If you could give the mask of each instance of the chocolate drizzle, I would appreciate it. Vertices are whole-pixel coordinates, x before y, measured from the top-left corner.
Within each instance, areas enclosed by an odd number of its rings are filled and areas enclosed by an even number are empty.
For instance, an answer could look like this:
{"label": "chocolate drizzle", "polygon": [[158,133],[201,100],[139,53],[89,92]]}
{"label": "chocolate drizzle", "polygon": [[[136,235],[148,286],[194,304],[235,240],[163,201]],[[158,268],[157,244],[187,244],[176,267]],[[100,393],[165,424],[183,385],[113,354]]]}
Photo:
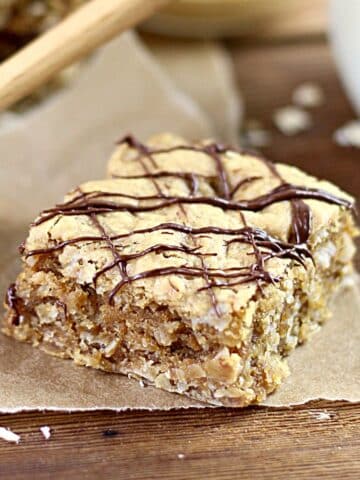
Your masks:
{"label": "chocolate drizzle", "polygon": [[[88,216],[99,234],[78,237],[54,244],[49,247],[25,252],[26,256],[49,255],[71,245],[83,243],[100,243],[111,251],[113,259],[109,264],[98,270],[93,279],[95,286],[100,276],[115,268],[119,270],[120,279],[109,295],[109,302],[113,303],[116,295],[123,287],[140,279],[171,275],[179,275],[190,278],[203,278],[204,284],[199,290],[208,290],[215,313],[221,315],[220,309],[214,292],[215,288],[231,288],[244,283],[255,282],[260,290],[265,283],[275,283],[281,280],[270,274],[266,267],[267,262],[273,258],[283,258],[291,260],[306,268],[306,260],[313,260],[308,244],[311,228],[311,210],[303,200],[313,199],[347,208],[353,208],[349,201],[337,197],[326,191],[288,184],[284,181],[274,165],[265,159],[261,159],[270,171],[279,181],[279,185],[267,193],[252,199],[244,200],[234,200],[234,196],[240,191],[243,186],[263,178],[258,176],[250,176],[231,186],[222,156],[229,150],[226,146],[214,143],[201,146],[192,146],[184,145],[156,150],[142,144],[131,135],[118,142],[127,145],[139,153],[134,161],[138,161],[144,171],[143,175],[123,176],[117,178],[130,179],[148,179],[154,186],[154,194],[142,196],[100,191],[84,192],[78,189],[72,199],[43,212],[33,225],[39,225],[57,216]],[[216,196],[203,196],[199,194],[199,180],[208,178],[193,172],[173,172],[159,169],[156,162],[156,155],[179,150],[201,152],[213,160],[217,174]],[[100,222],[99,216],[115,212],[127,212],[135,215],[142,212],[150,212],[167,208],[178,205],[184,218],[184,223],[167,222],[126,233],[109,236]],[[231,237],[225,240],[225,245],[228,250],[232,244],[239,243],[249,245],[253,249],[248,253],[255,258],[251,265],[220,269],[209,268],[206,264],[206,256],[217,256],[216,252],[210,253],[202,252],[198,239],[207,235],[221,235]],[[291,201],[292,222],[287,242],[274,238],[262,229],[247,226],[244,211],[256,212],[276,203]],[[186,205],[208,205],[227,211],[238,211],[243,225],[236,230],[213,226],[194,228],[186,224],[187,216]],[[187,235],[193,246],[158,243],[136,253],[126,254],[121,253],[122,240],[157,231],[169,234],[179,232]],[[180,252],[199,260],[199,266],[190,266],[185,263],[177,266],[160,267],[130,275],[127,270],[128,262],[152,254],[170,254]],[[184,181],[188,189],[188,195],[180,196],[172,196],[163,191],[157,180],[168,177],[178,178]],[[8,294],[8,305],[16,311],[16,297],[10,287]],[[148,159],[151,169],[147,165],[144,159]]]}
{"label": "chocolate drizzle", "polygon": [[[159,210],[175,205],[200,204],[213,206],[228,210],[248,211],[257,212],[271,205],[285,201],[297,200],[293,210],[293,229],[297,231],[301,238],[307,239],[310,229],[310,216],[309,209],[304,203],[300,204],[299,199],[314,199],[344,207],[351,208],[351,204],[347,201],[334,196],[326,191],[291,185],[284,183],[266,194],[250,200],[234,201],[217,197],[208,197],[200,196],[192,197],[170,196],[166,195],[136,196],[107,192],[97,192],[90,197],[85,194],[71,203],[60,205],[45,211],[32,225],[38,225],[59,215],[70,216],[77,216],[126,211],[132,213],[138,213]],[[134,205],[129,203],[97,200],[97,197],[121,197],[139,201],[155,200],[151,205]]]}
{"label": "chocolate drizzle", "polygon": [[294,199],[291,201],[292,215],[292,223],[289,237],[289,241],[294,244],[306,244],[308,240],[311,227],[311,212],[308,206],[302,200],[298,199]]}
{"label": "chocolate drizzle", "polygon": [[8,289],[6,294],[6,298],[5,300],[7,305],[11,308],[14,313],[14,317],[12,322],[14,326],[18,326],[20,321],[20,314],[18,306],[19,299],[17,295],[16,289],[16,285],[15,284],[11,284]]}

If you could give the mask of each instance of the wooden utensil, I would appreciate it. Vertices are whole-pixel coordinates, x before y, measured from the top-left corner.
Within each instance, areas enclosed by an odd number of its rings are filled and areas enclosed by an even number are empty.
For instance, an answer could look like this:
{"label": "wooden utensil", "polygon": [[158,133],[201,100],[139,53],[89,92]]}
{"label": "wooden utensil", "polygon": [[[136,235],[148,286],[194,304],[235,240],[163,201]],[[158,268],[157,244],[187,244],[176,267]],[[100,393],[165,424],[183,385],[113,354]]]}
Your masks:
{"label": "wooden utensil", "polygon": [[149,16],[162,6],[169,2],[169,0],[91,0],[53,28],[7,60],[0,65],[0,110],[5,109],[28,94],[47,81],[62,69],[84,56],[119,33],[135,25]]}

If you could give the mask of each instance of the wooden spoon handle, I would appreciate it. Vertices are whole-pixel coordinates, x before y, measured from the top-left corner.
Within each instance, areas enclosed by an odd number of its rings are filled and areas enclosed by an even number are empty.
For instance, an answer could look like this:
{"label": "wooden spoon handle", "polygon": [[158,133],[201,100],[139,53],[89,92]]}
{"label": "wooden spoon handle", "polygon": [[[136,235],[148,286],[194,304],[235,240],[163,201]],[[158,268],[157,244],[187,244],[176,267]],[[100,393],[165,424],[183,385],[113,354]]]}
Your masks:
{"label": "wooden spoon handle", "polygon": [[29,94],[64,68],[87,54],[119,33],[133,26],[148,17],[170,0],[91,0],[53,28],[4,62],[0,66],[0,110],[5,109],[25,96]]}

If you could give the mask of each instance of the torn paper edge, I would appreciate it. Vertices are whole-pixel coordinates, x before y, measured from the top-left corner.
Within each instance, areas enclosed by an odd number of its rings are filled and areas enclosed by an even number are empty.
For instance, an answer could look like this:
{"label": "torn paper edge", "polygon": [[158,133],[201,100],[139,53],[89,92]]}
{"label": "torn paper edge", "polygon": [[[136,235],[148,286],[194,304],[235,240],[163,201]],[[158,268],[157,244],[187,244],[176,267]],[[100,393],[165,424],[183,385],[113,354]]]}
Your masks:
{"label": "torn paper edge", "polygon": [[253,407],[264,407],[270,409],[287,409],[292,407],[303,406],[305,407],[313,402],[324,401],[337,403],[340,402],[345,402],[349,404],[356,403],[357,400],[326,397],[319,397],[315,398],[311,398],[303,402],[291,402],[287,405],[280,404],[271,404],[263,403],[250,405],[247,407],[228,407],[205,404],[174,406],[160,408],[156,407],[123,407],[119,408],[102,406],[96,407],[58,407],[52,406],[40,407],[31,407],[1,408],[0,413],[7,414],[13,414],[25,412],[54,412],[75,413],[88,412],[107,411],[117,413],[142,411],[140,412],[159,412],[164,411],[168,412],[173,411],[195,409],[203,409],[212,408],[210,409],[242,410]]}

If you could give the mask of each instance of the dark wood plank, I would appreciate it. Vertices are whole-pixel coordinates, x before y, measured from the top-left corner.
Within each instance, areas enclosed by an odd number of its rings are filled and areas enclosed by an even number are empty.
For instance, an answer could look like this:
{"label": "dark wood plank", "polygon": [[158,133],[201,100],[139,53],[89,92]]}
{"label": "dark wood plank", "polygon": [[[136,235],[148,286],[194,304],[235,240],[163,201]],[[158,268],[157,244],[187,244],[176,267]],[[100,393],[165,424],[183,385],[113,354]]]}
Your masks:
{"label": "dark wood plank", "polygon": [[[272,143],[262,150],[265,155],[275,161],[293,164],[318,177],[332,181],[360,199],[360,149],[338,146],[333,139],[333,132],[346,122],[355,118],[355,114],[347,98],[340,82],[330,48],[325,42],[306,42],[302,44],[253,45],[244,47],[233,45],[232,50],[236,67],[239,88],[244,97],[246,106],[246,118],[259,119],[272,134]],[[314,81],[323,88],[325,95],[325,104],[310,111],[313,118],[313,127],[308,131],[292,137],[286,137],[275,128],[272,118],[274,111],[278,108],[291,104],[291,97],[295,87],[306,81]],[[360,270],[360,258],[358,254],[357,265]]]}
{"label": "dark wood plank", "polygon": [[[243,410],[195,410],[171,412],[135,412],[118,414],[111,412],[102,412],[71,414],[61,413],[29,413],[0,416],[0,425],[8,427],[22,436],[22,444],[16,445],[0,441],[0,479],[121,479],[206,479],[221,480],[238,478],[245,479],[358,479],[360,468],[360,406],[343,403],[319,402],[310,405],[289,409],[272,410],[263,408],[251,408]],[[262,120],[273,132],[273,142],[265,152],[269,157],[297,165],[317,175],[329,178],[359,197],[360,190],[360,151],[338,147],[330,140],[333,130],[354,115],[340,87],[326,44],[302,44],[248,47],[232,46],[240,85],[246,99],[248,116]],[[276,132],[272,125],[271,116],[274,108],[289,103],[293,87],[305,80],[317,80],[325,89],[327,102],[324,106],[314,111],[314,129],[291,140]],[[54,430],[51,438],[47,443],[38,430],[41,425],[49,425]],[[321,420],[317,412],[329,413],[330,418]],[[104,432],[111,429],[117,434],[105,437]]]}
{"label": "dark wood plank", "polygon": [[[0,457],[0,478],[16,480],[26,478],[45,479],[49,478],[64,479],[75,478],[98,479],[206,479],[221,480],[237,478],[246,479],[264,479],[357,478],[360,467],[359,407],[347,404],[326,404],[322,403],[304,408],[272,410],[256,408],[241,410],[214,410],[143,413],[139,412],[116,414],[108,412],[73,414],[56,413],[44,415],[28,414],[2,417],[0,422],[22,435],[22,444],[1,444]],[[47,443],[37,429],[45,423],[53,427],[53,435]],[[319,420],[313,413],[326,411],[331,417],[327,420]],[[117,433],[113,436],[104,436],[104,431],[110,429]]]}
{"label": "dark wood plank", "polygon": [[[266,155],[275,160],[296,165],[319,177],[325,177],[341,186],[356,196],[360,196],[360,176],[355,174],[360,172],[360,150],[337,146],[332,139],[333,131],[347,121],[353,119],[355,115],[342,89],[329,48],[323,42],[313,44],[293,45],[255,46],[247,48],[234,47],[233,50],[239,87],[244,96],[247,117],[261,120],[272,133],[272,144],[264,150]],[[325,93],[325,104],[310,111],[313,117],[314,126],[308,131],[293,137],[286,137],[275,129],[272,120],[274,109],[291,104],[293,88],[306,81],[313,81],[321,85]]]}

